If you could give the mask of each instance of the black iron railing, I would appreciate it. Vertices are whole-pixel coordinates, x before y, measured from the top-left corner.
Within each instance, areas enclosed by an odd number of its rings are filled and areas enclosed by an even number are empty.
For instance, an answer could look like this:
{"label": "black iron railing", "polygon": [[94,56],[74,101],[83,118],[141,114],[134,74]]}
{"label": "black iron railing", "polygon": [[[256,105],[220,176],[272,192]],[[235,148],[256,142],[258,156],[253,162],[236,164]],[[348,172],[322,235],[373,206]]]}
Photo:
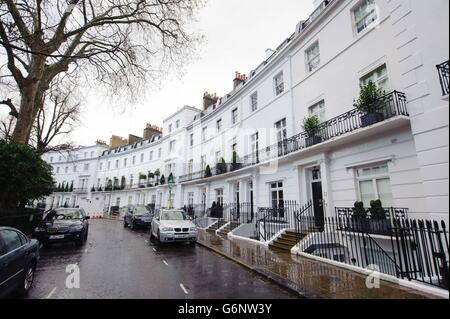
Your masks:
{"label": "black iron railing", "polygon": [[364,232],[372,234],[391,236],[393,229],[393,220],[408,219],[408,208],[396,208],[392,207],[388,208],[364,208],[342,207],[335,207],[336,216],[349,218],[352,222],[345,225],[347,231]]}
{"label": "black iron railing", "polygon": [[279,234],[284,230],[290,229],[294,229],[295,225],[294,219],[296,215],[297,215],[301,208],[295,201],[285,201],[273,207],[266,207],[258,208],[258,219],[256,225],[257,229],[258,239],[262,241],[269,241]]}
{"label": "black iron railing", "polygon": [[[403,209],[386,209],[386,219],[372,219],[369,214],[366,218],[354,214],[353,209],[336,208],[339,213],[336,217],[329,217],[324,220],[324,225],[320,231],[315,225],[313,219],[296,217],[297,225],[296,230],[307,236],[300,242],[300,250],[308,254],[314,255],[366,269],[374,270],[403,279],[419,281],[440,287],[448,290],[449,284],[449,254],[448,231],[445,223],[407,219],[407,212]],[[299,211],[298,215],[311,216],[307,209],[307,213]]]}
{"label": "black iron railing", "polygon": [[449,61],[447,61],[439,65],[437,65],[437,69],[438,69],[441,86],[443,95],[448,95],[449,93]]}
{"label": "black iron railing", "polygon": [[[323,122],[316,128],[314,136],[310,136],[305,131],[279,142],[251,153],[239,159],[239,163],[231,163],[227,164],[223,167],[211,169],[211,175],[206,177],[219,175],[224,173],[238,170],[262,163],[268,162],[300,150],[305,149],[343,135],[388,119],[398,116],[408,116],[406,94],[396,91],[387,94],[376,101],[371,108],[371,114],[375,114],[375,120],[368,121],[365,117],[367,114],[358,109],[354,109],[327,121]],[[201,171],[181,176],[179,180],[181,183],[205,178],[205,171]]]}

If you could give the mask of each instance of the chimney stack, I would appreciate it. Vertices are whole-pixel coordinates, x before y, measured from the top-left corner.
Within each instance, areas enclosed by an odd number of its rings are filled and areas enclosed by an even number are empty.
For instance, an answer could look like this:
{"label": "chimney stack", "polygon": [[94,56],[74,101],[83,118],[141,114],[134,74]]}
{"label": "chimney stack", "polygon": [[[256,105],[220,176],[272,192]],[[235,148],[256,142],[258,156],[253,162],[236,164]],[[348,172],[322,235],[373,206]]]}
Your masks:
{"label": "chimney stack", "polygon": [[203,98],[203,110],[205,110],[212,105],[216,104],[218,100],[218,98],[216,94],[211,94],[207,92],[205,92]]}
{"label": "chimney stack", "polygon": [[159,135],[162,134],[162,128],[158,127],[158,126],[147,123],[146,126],[145,130],[144,128],[143,138],[146,140],[151,140],[155,135]]}
{"label": "chimney stack", "polygon": [[247,81],[247,76],[245,74],[241,74],[238,72],[236,72],[235,75],[235,77],[233,81],[233,89],[235,90],[240,84],[245,83],[246,79]]}

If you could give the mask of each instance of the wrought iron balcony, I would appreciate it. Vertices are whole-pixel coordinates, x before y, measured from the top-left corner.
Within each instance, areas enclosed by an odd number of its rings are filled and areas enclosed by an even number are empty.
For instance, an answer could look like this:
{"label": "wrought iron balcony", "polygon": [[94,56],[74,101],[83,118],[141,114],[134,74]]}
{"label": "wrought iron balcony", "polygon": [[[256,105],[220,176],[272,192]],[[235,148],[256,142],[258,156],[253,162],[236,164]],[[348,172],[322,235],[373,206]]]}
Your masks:
{"label": "wrought iron balcony", "polygon": [[408,208],[396,208],[392,207],[386,208],[364,208],[342,207],[336,207],[335,209],[338,223],[339,225],[339,230],[357,232],[364,232],[369,234],[386,235],[391,235],[394,224],[394,221],[403,220],[408,218]]}
{"label": "wrought iron balcony", "polygon": [[449,94],[449,61],[447,61],[439,65],[437,65],[437,67],[439,74],[442,91],[444,96]]}
{"label": "wrought iron balcony", "polygon": [[[323,122],[316,127],[314,135],[310,136],[307,132],[302,132],[280,142],[276,143],[240,158],[239,163],[231,163],[225,164],[226,168],[217,166],[211,170],[212,176],[219,175],[273,160],[327,141],[332,139],[398,116],[409,116],[407,109],[407,102],[405,94],[397,91],[393,91],[377,100],[371,107],[371,113],[365,113],[358,109],[353,109],[345,113],[327,121]],[[205,172],[204,170],[182,176],[178,179],[180,183],[197,180],[205,178]]]}

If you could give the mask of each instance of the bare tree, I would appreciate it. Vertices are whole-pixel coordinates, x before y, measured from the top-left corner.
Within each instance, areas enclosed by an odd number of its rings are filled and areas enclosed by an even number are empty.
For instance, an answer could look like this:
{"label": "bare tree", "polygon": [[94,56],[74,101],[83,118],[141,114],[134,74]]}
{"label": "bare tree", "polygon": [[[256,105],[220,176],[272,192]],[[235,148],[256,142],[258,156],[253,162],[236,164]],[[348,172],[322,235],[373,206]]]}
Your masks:
{"label": "bare tree", "polygon": [[[59,151],[73,148],[73,143],[68,142],[60,144],[55,143],[58,139],[71,133],[75,127],[79,120],[80,108],[84,101],[74,85],[70,85],[71,82],[63,81],[57,76],[56,80],[50,84],[49,90],[45,93],[32,129],[29,142],[38,152],[43,153],[50,151]],[[11,139],[17,118],[11,114],[5,119],[0,121],[0,137],[7,139]]]}
{"label": "bare tree", "polygon": [[187,31],[189,23],[204,0],[55,0],[51,1],[39,0],[0,0],[0,53],[6,57],[5,74],[1,79],[15,85],[20,94],[16,102],[8,96],[0,99],[0,103],[10,108],[10,114],[17,119],[12,137],[16,142],[27,143],[30,138],[33,124],[39,113],[45,93],[49,90],[50,84],[56,76],[67,73],[84,74],[87,81],[95,81],[112,89],[132,97],[140,92],[149,80],[163,76],[172,66],[179,67],[185,64],[193,51],[200,38],[192,35]]}

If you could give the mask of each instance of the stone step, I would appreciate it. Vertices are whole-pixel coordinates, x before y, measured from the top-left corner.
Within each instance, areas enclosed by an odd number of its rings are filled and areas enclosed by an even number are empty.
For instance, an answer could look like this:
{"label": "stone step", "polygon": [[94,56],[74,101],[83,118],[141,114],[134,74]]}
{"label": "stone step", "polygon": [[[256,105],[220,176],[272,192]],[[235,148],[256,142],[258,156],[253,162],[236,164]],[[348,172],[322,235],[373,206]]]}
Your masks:
{"label": "stone step", "polygon": [[274,243],[269,244],[269,248],[273,249],[277,249],[286,251],[290,251],[291,250],[293,246],[287,245],[280,243],[276,242],[272,242]]}
{"label": "stone step", "polygon": [[296,239],[295,241],[290,240],[286,240],[282,238],[279,238],[275,240],[275,242],[280,243],[286,245],[288,245],[293,246],[291,248],[297,244],[297,243]]}

